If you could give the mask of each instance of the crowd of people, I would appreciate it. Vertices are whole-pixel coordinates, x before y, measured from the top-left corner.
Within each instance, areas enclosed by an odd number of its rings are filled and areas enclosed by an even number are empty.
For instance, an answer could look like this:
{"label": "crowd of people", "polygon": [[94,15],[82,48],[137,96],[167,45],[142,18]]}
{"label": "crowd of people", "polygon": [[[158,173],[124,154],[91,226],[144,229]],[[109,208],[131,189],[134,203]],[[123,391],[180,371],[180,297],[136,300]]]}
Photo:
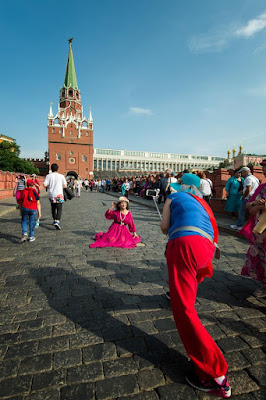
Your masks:
{"label": "crowd of people", "polygon": [[[80,197],[81,188],[97,191],[114,191],[122,194],[105,213],[106,219],[113,221],[107,232],[95,233],[95,242],[90,244],[89,248],[106,247],[118,247],[130,249],[143,244],[140,237],[137,233],[132,214],[129,210],[129,194],[146,198],[150,197],[146,189],[159,189],[158,202],[164,201],[161,228],[162,233],[167,235],[166,257],[169,277],[169,296],[176,325],[188,355],[194,364],[195,373],[187,378],[187,382],[194,388],[225,398],[231,397],[231,389],[227,377],[228,365],[222,353],[199,319],[195,307],[198,284],[206,277],[212,277],[212,257],[219,258],[218,237],[218,226],[209,204],[212,193],[212,183],[203,172],[193,174],[186,170],[178,177],[171,171],[157,175],[142,176],[97,180],[67,179],[58,172],[58,164],[52,164],[51,173],[46,176],[43,186],[48,190],[54,227],[61,230],[60,221],[65,198]],[[261,184],[248,167],[243,167],[240,171],[236,171],[234,176],[229,179],[226,186],[227,199],[226,208],[236,218],[238,211],[237,229],[249,239],[250,245],[241,274],[254,278],[263,285],[253,293],[257,297],[266,297],[266,184]],[[34,233],[37,219],[41,219],[40,186],[35,175],[28,180],[21,173],[17,181],[15,195],[21,211],[22,242],[35,240]],[[246,211],[250,216],[248,223],[243,226]],[[266,177],[266,159],[261,164]]]}

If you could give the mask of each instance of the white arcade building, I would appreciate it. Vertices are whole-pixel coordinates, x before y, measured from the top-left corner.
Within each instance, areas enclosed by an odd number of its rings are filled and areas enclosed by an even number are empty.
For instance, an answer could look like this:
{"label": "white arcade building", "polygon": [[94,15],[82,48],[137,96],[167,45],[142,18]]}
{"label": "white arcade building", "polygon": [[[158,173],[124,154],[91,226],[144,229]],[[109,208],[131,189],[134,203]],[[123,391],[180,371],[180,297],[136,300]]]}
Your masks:
{"label": "white arcade building", "polygon": [[98,148],[94,148],[93,158],[94,162],[94,172],[99,171],[116,171],[120,172],[124,171],[129,172],[164,172],[168,167],[177,173],[186,169],[207,169],[213,167],[218,167],[220,162],[224,161],[223,157],[200,155],[190,155],[166,153],[124,150],[117,150]]}

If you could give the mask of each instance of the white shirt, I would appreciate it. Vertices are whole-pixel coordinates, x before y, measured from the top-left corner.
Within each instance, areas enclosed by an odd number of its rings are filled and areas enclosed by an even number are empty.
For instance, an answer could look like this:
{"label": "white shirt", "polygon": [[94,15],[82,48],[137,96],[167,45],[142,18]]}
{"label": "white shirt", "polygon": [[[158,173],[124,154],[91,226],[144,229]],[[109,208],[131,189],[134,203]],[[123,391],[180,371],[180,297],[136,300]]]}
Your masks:
{"label": "white shirt", "polygon": [[49,194],[49,198],[52,199],[56,198],[59,195],[63,195],[63,186],[68,184],[67,183],[65,177],[61,174],[56,172],[52,172],[51,174],[46,175],[45,181],[44,182],[44,186],[47,186],[48,188]]}
{"label": "white shirt", "polygon": [[174,177],[169,177],[167,181],[169,183],[177,183],[177,179]]}
{"label": "white shirt", "polygon": [[200,192],[201,192],[203,196],[210,196],[212,192],[212,182],[208,179],[200,179]]}
{"label": "white shirt", "polygon": [[247,187],[247,186],[251,186],[251,189],[248,195],[248,196],[245,197],[245,199],[249,199],[253,194],[259,185],[259,181],[254,175],[250,174],[244,180],[243,188],[243,192],[244,194]]}

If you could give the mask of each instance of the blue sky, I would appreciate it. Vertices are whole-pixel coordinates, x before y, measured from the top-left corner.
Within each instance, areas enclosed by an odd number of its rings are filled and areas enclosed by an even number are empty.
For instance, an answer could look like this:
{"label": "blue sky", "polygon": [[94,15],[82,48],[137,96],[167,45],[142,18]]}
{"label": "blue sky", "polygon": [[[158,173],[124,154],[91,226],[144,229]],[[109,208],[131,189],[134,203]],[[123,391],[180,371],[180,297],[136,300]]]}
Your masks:
{"label": "blue sky", "polygon": [[73,36],[73,51],[78,82],[86,117],[91,105],[94,122],[94,146],[99,147],[225,156],[228,149],[241,144],[248,153],[266,154],[266,0],[164,0],[75,0],[43,0],[10,0],[1,4],[0,28],[1,36],[1,90],[0,107],[2,116],[0,133],[16,138],[24,157],[42,157],[47,148],[47,115],[52,101],[54,114],[59,100],[59,91],[63,84],[68,52],[68,37]]}

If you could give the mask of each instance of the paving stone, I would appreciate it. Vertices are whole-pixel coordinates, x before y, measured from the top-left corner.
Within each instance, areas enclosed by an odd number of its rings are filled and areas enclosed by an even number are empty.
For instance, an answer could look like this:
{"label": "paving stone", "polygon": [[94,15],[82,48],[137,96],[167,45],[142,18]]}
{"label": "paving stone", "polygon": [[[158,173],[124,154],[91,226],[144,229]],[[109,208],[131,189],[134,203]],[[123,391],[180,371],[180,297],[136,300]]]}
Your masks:
{"label": "paving stone", "polygon": [[146,370],[140,371],[138,375],[138,379],[139,385],[142,390],[147,390],[152,389],[164,384],[165,380],[163,375],[161,371],[158,369],[154,369],[150,370]]}
{"label": "paving stone", "polygon": [[144,339],[140,337],[130,337],[132,338],[128,338],[116,341],[117,351],[118,356],[121,357],[127,356],[133,354],[141,353],[146,351],[147,347]]}
{"label": "paving stone", "polygon": [[103,378],[103,367],[102,363],[98,362],[96,362],[86,365],[82,365],[75,367],[69,368],[67,371],[67,383],[88,382],[93,382]]}
{"label": "paving stone", "polygon": [[8,346],[6,345],[1,345],[0,348],[0,359],[2,359],[5,355],[7,351]]}
{"label": "paving stone", "polygon": [[95,330],[97,331],[91,332],[86,330],[78,332],[74,335],[69,337],[69,342],[70,348],[77,348],[84,347],[101,343],[105,342],[104,341],[100,330]]}
{"label": "paving stone", "polygon": [[66,384],[66,371],[64,370],[58,370],[54,371],[41,373],[37,375],[34,375],[33,378],[32,390],[35,391],[41,390],[45,388],[55,387],[57,388],[61,386]]}
{"label": "paving stone", "polygon": [[46,354],[44,355],[43,355],[31,357],[26,358],[21,361],[19,368],[19,373],[20,375],[40,372],[47,371],[51,370],[52,366],[52,354]]}
{"label": "paving stone", "polygon": [[82,352],[83,358],[83,362],[86,363],[84,364],[93,362],[96,360],[100,361],[104,361],[113,359],[117,357],[116,348],[115,344],[111,343],[102,343],[104,344],[99,344],[83,348]]}
{"label": "paving stone", "polygon": [[104,373],[105,377],[110,378],[110,377],[126,375],[137,373],[138,371],[135,361],[130,357],[126,357],[128,358],[123,358],[110,361],[104,362],[103,367],[104,365]]}
{"label": "paving stone", "polygon": [[133,336],[132,335],[131,329],[127,326],[121,326],[114,329],[107,328],[102,331],[103,336],[106,341],[123,339],[129,337]]}
{"label": "paving stone", "polygon": [[161,332],[170,331],[176,330],[176,326],[174,320],[171,318],[168,318],[164,319],[160,319],[154,322],[155,327]]}
{"label": "paving stone", "polygon": [[253,392],[253,395],[256,400],[265,400],[266,396],[266,388],[263,388],[257,391]]}
{"label": "paving stone", "polygon": [[266,371],[265,364],[260,364],[262,365],[253,365],[252,367],[248,368],[248,371],[250,375],[257,383],[260,387],[265,387],[266,385]]}
{"label": "paving stone", "polygon": [[31,320],[20,322],[19,327],[19,332],[27,330],[33,330],[40,329],[43,325],[43,320],[41,319],[34,319],[36,320]]}
{"label": "paving stone", "polygon": [[226,355],[225,357],[227,362],[229,366],[230,371],[236,371],[245,369],[251,365],[247,358],[242,355],[241,352],[237,351],[236,352],[232,352],[226,353]]}
{"label": "paving stone", "polygon": [[144,336],[156,333],[159,333],[158,329],[155,326],[153,321],[142,321],[144,322],[135,323],[132,327],[132,332],[134,336]]}
{"label": "paving stone", "polygon": [[98,400],[109,399],[113,399],[118,397],[137,393],[139,392],[139,388],[137,383],[137,379],[135,375],[125,375],[127,376],[116,377],[96,382],[96,396]]}
{"label": "paving stone", "polygon": [[80,383],[77,385],[73,385],[62,387],[60,390],[61,396],[61,400],[89,400],[93,400],[95,399],[95,395],[94,384],[92,383]]}
{"label": "paving stone", "polygon": [[250,377],[245,371],[237,371],[230,373],[228,377],[234,395],[240,395],[258,390],[260,388],[259,387],[256,382],[252,379]]}
{"label": "paving stone", "polygon": [[39,344],[39,342],[37,341],[33,341],[31,342],[27,342],[19,344],[16,344],[9,346],[7,352],[5,356],[5,359],[9,359],[18,358],[18,359],[30,356],[36,355]]}
{"label": "paving stone", "polygon": [[172,383],[164,386],[158,387],[157,390],[158,391],[160,400],[174,400],[179,399],[194,400],[197,398],[193,389],[187,385],[185,384],[176,383]]}
{"label": "paving stone", "polygon": [[24,397],[24,399],[22,400],[60,400],[60,393],[58,389],[44,389],[43,391],[32,393],[28,396]]}
{"label": "paving stone", "polygon": [[81,351],[80,349],[74,349],[70,350],[61,351],[54,353],[54,368],[57,369],[63,368],[65,367],[69,367],[81,364],[82,360],[82,356]]}
{"label": "paving stone", "polygon": [[29,376],[22,376],[1,381],[0,382],[0,393],[3,398],[8,397],[14,396],[22,394],[26,394],[29,393],[32,380],[32,377],[28,375]]}
{"label": "paving stone", "polygon": [[255,335],[257,336],[254,336],[250,334],[241,334],[241,336],[240,336],[249,346],[253,348],[262,347],[265,343],[265,335],[261,333]]}
{"label": "paving stone", "polygon": [[249,347],[248,346],[240,337],[229,337],[231,338],[220,339],[217,343],[220,348],[225,352],[237,351],[238,350],[243,350]]}
{"label": "paving stone", "polygon": [[52,329],[52,327],[45,327],[37,330],[31,331],[28,330],[20,333],[19,336],[19,341],[22,342],[27,342],[32,340],[43,339],[51,337]]}
{"label": "paving stone", "polygon": [[[264,351],[260,349],[256,348],[257,349],[251,349],[243,350],[242,353],[245,357],[252,365],[261,364],[266,364],[266,355]],[[266,366],[265,367],[266,369]]]}
{"label": "paving stone", "polygon": [[4,361],[1,361],[0,364],[0,380],[10,378],[17,375],[19,361],[15,360],[8,360]]}
{"label": "paving stone", "polygon": [[159,398],[157,392],[153,390],[154,391],[148,391],[142,392],[138,394],[134,395],[130,395],[125,397],[118,397],[118,399],[116,400],[158,400]]}
{"label": "paving stone", "polygon": [[64,337],[59,337],[46,339],[40,340],[39,344],[38,353],[50,353],[50,352],[66,350],[69,348],[69,337],[67,336],[62,336]]}

